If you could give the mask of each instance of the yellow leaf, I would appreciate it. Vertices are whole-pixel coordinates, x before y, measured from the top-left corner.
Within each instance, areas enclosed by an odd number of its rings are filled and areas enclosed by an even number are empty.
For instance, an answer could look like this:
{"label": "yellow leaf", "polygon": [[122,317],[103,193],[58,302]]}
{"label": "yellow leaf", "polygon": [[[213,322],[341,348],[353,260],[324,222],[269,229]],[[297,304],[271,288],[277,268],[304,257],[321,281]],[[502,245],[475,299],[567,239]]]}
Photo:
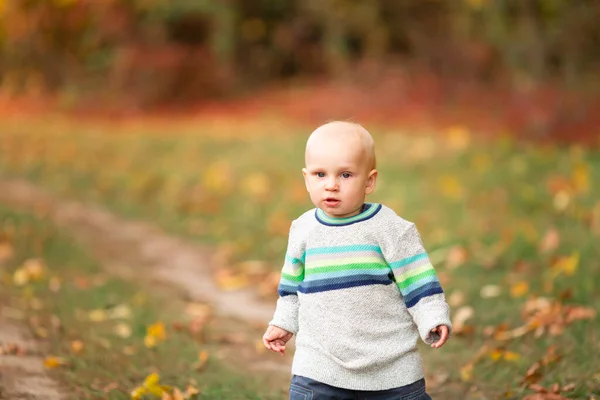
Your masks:
{"label": "yellow leaf", "polygon": [[441,178],[440,184],[442,192],[447,198],[454,199],[460,199],[463,195],[463,189],[461,184],[457,177],[450,175],[446,175]]}
{"label": "yellow leaf", "polygon": [[586,193],[589,189],[589,166],[585,164],[578,164],[574,169],[572,173],[572,182],[574,187],[577,192],[582,193]]}
{"label": "yellow leaf", "polygon": [[88,314],[88,319],[93,322],[101,322],[107,320],[108,316],[106,311],[102,309],[94,309],[96,310],[91,310]]}
{"label": "yellow leaf", "polygon": [[157,340],[155,337],[146,335],[144,339],[144,344],[147,348],[151,348],[156,346],[158,341]]}
{"label": "yellow leaf", "polygon": [[492,360],[497,361],[502,358],[503,353],[502,351],[498,349],[494,349],[489,355]]}
{"label": "yellow leaf", "polygon": [[529,289],[529,287],[528,283],[524,281],[520,281],[511,286],[511,288],[510,292],[512,297],[521,297],[528,293]]}
{"label": "yellow leaf", "polygon": [[44,359],[43,364],[45,368],[51,369],[56,368],[60,366],[65,365],[65,363],[64,359],[57,357],[53,356],[49,356]]}
{"label": "yellow leaf", "polygon": [[158,322],[147,327],[147,333],[144,339],[144,343],[146,347],[150,348],[154,347],[161,341],[166,339],[166,332],[164,324],[162,322]]}
{"label": "yellow leaf", "polygon": [[473,363],[469,363],[461,368],[460,370],[460,374],[461,380],[467,382],[471,380],[472,381],[474,364]]}
{"label": "yellow leaf", "polygon": [[141,400],[143,395],[147,394],[148,393],[147,389],[141,386],[136,388],[130,393],[130,395],[132,400]]}
{"label": "yellow leaf", "polygon": [[553,272],[554,278],[562,273],[568,276],[570,276],[574,274],[578,267],[579,263],[580,256],[578,251],[574,251],[571,256],[559,258],[553,265]]}
{"label": "yellow leaf", "polygon": [[150,325],[147,329],[147,335],[155,337],[160,340],[165,340],[166,338],[166,332],[164,323],[160,322]]}
{"label": "yellow leaf", "polygon": [[22,268],[16,269],[13,275],[13,283],[17,286],[23,286],[29,282],[29,276],[26,270]]}
{"label": "yellow leaf", "polygon": [[503,358],[507,361],[516,361],[520,359],[520,355],[517,353],[509,351],[505,351],[503,354]]}

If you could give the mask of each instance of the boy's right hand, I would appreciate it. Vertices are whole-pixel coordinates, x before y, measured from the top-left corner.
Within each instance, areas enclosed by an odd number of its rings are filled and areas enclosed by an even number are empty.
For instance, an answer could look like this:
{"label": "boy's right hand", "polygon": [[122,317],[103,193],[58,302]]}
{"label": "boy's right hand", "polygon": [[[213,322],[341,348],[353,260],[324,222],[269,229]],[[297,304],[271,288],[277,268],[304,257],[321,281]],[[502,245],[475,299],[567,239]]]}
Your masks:
{"label": "boy's right hand", "polygon": [[270,325],[263,336],[263,343],[267,349],[281,354],[283,357],[285,353],[285,344],[293,337],[293,333],[283,329],[276,326]]}

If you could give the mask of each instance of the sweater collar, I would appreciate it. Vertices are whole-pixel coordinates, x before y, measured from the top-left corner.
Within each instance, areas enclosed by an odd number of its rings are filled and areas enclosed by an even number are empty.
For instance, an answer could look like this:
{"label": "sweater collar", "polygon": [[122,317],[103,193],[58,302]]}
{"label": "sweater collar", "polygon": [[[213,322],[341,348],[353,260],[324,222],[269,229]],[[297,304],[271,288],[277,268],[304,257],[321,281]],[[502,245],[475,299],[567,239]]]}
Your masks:
{"label": "sweater collar", "polygon": [[343,226],[348,225],[367,220],[371,218],[377,214],[382,207],[382,205],[377,203],[365,203],[362,208],[360,213],[356,215],[349,217],[341,218],[331,217],[325,214],[325,212],[318,208],[316,209],[315,214],[316,219],[321,223],[328,226]]}

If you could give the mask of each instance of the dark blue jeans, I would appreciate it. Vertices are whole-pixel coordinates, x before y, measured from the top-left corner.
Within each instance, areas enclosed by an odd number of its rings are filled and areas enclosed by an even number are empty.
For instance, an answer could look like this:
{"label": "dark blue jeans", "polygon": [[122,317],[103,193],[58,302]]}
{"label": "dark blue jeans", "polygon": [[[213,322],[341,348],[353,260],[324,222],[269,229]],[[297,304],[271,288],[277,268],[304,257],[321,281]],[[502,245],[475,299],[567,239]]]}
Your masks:
{"label": "dark blue jeans", "polygon": [[294,375],[291,382],[290,389],[290,400],[432,400],[430,396],[426,393],[424,378],[418,381],[408,385],[387,390],[377,391],[367,391],[343,389],[331,386],[305,377]]}

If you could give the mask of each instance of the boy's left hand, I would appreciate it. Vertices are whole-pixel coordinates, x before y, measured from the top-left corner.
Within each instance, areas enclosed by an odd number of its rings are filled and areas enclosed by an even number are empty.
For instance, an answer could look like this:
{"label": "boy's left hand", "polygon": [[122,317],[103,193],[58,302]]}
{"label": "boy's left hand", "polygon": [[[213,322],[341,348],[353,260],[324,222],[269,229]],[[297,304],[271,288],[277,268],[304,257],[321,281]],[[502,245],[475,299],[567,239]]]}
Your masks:
{"label": "boy's left hand", "polygon": [[432,349],[433,348],[438,348],[442,347],[447,340],[449,336],[449,328],[444,325],[440,325],[430,331],[433,333],[437,333],[440,337],[438,341],[431,344]]}

